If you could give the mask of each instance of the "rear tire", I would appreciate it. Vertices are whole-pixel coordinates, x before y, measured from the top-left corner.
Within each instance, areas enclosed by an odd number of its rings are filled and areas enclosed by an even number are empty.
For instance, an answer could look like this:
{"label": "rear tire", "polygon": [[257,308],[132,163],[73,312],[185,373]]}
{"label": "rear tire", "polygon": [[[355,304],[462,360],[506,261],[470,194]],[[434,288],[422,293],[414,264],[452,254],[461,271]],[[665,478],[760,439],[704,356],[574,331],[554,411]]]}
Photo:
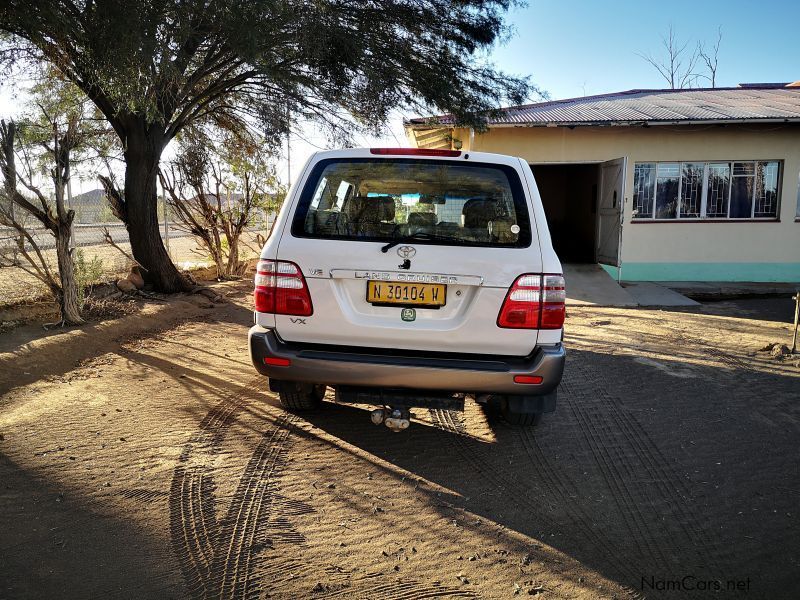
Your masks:
{"label": "rear tire", "polygon": [[316,410],[320,407],[327,388],[323,385],[282,381],[280,387],[279,396],[281,404],[286,410],[297,412]]}
{"label": "rear tire", "polygon": [[500,407],[500,411],[505,421],[514,426],[523,427],[533,427],[539,424],[543,417],[543,412],[535,412],[524,409],[524,402],[520,402],[515,399],[510,399],[507,397],[501,397],[499,403]]}
{"label": "rear tire", "polygon": [[511,425],[521,427],[533,427],[539,424],[543,417],[543,413],[514,412],[508,409],[506,404],[502,411],[503,418]]}

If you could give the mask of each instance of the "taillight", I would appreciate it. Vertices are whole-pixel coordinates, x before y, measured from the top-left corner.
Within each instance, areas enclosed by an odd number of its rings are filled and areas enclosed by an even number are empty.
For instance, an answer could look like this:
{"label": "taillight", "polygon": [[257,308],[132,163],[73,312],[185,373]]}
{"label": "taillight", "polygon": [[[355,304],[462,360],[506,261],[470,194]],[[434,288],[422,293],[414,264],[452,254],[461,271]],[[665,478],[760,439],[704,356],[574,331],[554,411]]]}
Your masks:
{"label": "taillight", "polygon": [[374,155],[403,155],[451,157],[457,157],[461,155],[461,151],[455,150],[420,148],[371,148],[370,153]]}
{"label": "taillight", "polygon": [[526,274],[518,277],[510,289],[499,314],[497,323],[500,328],[517,328],[534,329],[538,328],[541,305],[541,275]]}
{"label": "taillight", "polygon": [[298,266],[291,262],[285,261],[263,260],[258,262],[255,280],[255,288],[254,292],[255,310],[259,312],[303,316],[310,316],[313,312],[311,297],[305,280]]}
{"label": "taillight", "polygon": [[563,276],[546,274],[525,274],[518,277],[509,290],[497,319],[497,325],[502,328],[539,329],[558,329],[563,326],[565,314],[565,284]]}
{"label": "taillight", "polygon": [[543,282],[542,309],[539,329],[559,329],[563,326],[565,318],[565,303],[566,297],[564,276],[558,275],[550,275],[546,274],[542,276]]}

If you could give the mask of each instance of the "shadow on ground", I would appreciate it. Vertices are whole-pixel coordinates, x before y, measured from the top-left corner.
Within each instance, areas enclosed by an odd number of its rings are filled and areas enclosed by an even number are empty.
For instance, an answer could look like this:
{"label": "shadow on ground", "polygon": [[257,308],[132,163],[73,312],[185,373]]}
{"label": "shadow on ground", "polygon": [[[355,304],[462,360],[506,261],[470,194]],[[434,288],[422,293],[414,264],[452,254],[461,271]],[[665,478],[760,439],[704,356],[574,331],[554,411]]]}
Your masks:
{"label": "shadow on ground", "polygon": [[168,570],[172,562],[168,549],[148,532],[135,528],[127,521],[103,515],[97,506],[91,508],[85,498],[76,497],[36,478],[0,453],[0,513],[3,523],[0,556],[0,598],[166,598],[183,596],[180,578]]}
{"label": "shadow on ground", "polygon": [[[432,411],[433,426],[417,423],[405,434],[395,434],[371,424],[365,409],[327,403],[324,411],[303,417],[335,437],[451,491],[460,507],[548,544],[631,589],[658,598],[661,593],[648,588],[649,580],[695,578],[721,581],[723,586],[750,578],[751,597],[786,598],[800,583],[796,540],[800,532],[795,515],[800,494],[792,482],[796,480],[795,450],[800,437],[800,389],[797,378],[753,373],[721,373],[719,369],[675,362],[670,368],[691,370],[693,377],[682,379],[627,358],[572,350],[560,393],[558,410],[533,431],[508,427],[471,404],[466,414]],[[705,596],[695,590],[681,597]]]}

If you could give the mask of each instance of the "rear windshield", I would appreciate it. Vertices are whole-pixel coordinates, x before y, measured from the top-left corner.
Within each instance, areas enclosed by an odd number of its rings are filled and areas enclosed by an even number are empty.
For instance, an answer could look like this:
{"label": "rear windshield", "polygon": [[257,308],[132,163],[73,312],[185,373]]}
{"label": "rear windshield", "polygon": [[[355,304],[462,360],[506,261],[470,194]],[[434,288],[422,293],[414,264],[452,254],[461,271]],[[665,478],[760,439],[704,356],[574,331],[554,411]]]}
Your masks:
{"label": "rear windshield", "polygon": [[345,240],[390,242],[407,238],[423,243],[474,246],[509,247],[527,247],[531,240],[529,216],[526,201],[518,175],[514,169],[506,166],[481,163],[460,163],[412,159],[329,159],[316,165],[303,191],[293,221],[292,232],[294,236]]}

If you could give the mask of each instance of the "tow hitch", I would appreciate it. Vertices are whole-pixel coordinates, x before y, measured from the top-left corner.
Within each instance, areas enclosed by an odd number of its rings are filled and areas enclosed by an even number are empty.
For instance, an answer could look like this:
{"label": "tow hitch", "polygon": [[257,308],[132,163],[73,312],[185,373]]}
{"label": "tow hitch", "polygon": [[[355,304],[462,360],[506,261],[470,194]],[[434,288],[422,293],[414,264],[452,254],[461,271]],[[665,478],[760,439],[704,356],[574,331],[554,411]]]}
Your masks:
{"label": "tow hitch", "polygon": [[442,392],[433,392],[421,390],[405,389],[374,388],[351,386],[335,386],[337,403],[354,404],[364,404],[383,407],[371,411],[370,416],[371,421],[377,425],[383,424],[393,431],[398,432],[408,429],[413,415],[409,410],[413,408],[452,410],[463,411],[465,395]]}
{"label": "tow hitch", "polygon": [[372,422],[376,425],[384,424],[393,431],[398,432],[409,428],[412,415],[408,409],[387,407],[372,410],[370,417]]}

